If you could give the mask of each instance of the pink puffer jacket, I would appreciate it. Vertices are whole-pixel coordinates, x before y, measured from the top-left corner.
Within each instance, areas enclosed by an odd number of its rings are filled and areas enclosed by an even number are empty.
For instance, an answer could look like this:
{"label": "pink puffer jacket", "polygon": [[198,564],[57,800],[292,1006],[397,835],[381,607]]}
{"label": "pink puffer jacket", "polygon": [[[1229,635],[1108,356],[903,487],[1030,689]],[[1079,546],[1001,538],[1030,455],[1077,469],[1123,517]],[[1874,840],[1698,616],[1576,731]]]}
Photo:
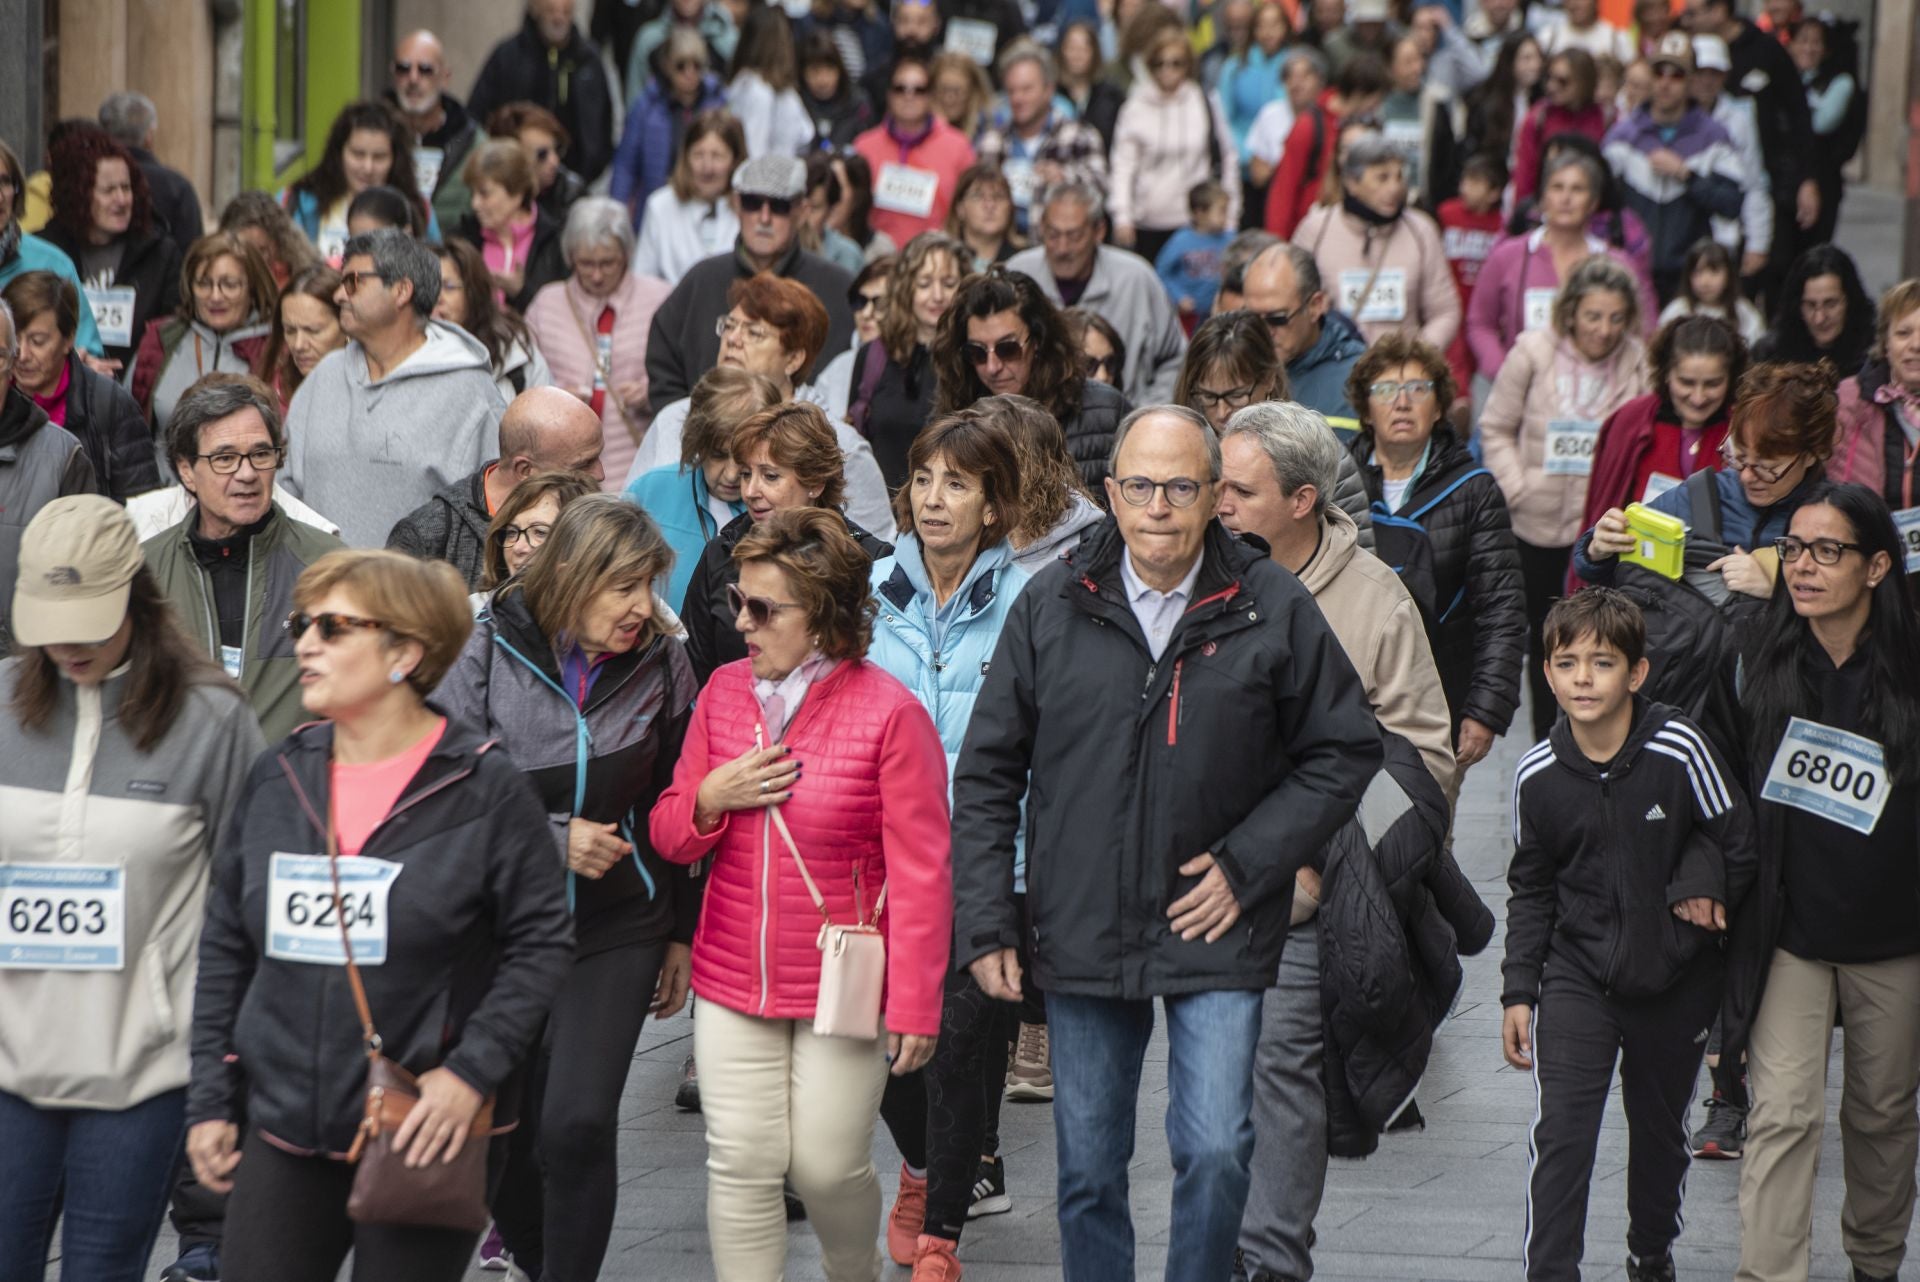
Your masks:
{"label": "pink puffer jacket", "polygon": [[[887,938],[886,1027],[893,1033],[937,1036],[953,926],[945,752],[929,714],[903,684],[865,660],[843,663],[813,686],[784,735],[804,774],[782,813],[836,924],[852,924],[856,918],[853,870],[859,869],[861,900],[868,914],[882,883],[891,887],[880,927]],[[692,986],[698,997],[753,1016],[810,1020],[814,1015],[821,958],[816,943],[822,922],[791,855],[764,810],[731,812],[712,833],[695,831],[694,811],[697,788],[711,770],[756,747],[756,731],[764,732],[748,659],[719,667],[699,697],[672,782],[650,814],[653,847],[666,859],[684,863],[715,854],[693,943]]]}

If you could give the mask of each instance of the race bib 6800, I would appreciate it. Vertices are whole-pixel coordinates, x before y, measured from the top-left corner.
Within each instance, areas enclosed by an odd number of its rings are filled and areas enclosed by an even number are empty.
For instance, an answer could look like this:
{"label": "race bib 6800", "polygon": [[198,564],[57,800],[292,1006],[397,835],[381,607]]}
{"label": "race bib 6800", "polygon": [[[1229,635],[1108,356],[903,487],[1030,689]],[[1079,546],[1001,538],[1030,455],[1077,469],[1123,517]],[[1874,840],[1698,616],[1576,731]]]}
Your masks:
{"label": "race bib 6800", "polygon": [[1887,804],[1889,789],[1882,746],[1870,739],[1797,717],[1791,719],[1766,776],[1761,799],[1791,806],[1862,834],[1871,834]]}

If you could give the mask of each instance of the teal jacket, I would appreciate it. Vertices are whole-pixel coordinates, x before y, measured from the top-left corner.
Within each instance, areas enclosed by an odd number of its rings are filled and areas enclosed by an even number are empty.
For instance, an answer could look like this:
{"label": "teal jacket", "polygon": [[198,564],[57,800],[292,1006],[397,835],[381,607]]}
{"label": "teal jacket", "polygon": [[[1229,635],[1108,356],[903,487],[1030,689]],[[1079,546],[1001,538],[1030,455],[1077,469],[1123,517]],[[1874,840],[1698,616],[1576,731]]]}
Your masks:
{"label": "teal jacket", "polygon": [[0,265],[0,288],[17,276],[30,271],[48,271],[74,284],[78,297],[79,311],[76,338],[76,344],[90,355],[103,358],[104,351],[95,320],[74,264],[69,256],[56,246],[34,234],[21,234],[16,256]]}
{"label": "teal jacket", "polygon": [[[656,591],[669,602],[683,602],[686,589],[706,544],[718,533],[719,527],[708,508],[709,493],[701,467],[684,468],[679,464],[666,464],[643,473],[626,488],[626,496],[652,516],[675,555],[672,567],[663,584],[656,584]],[[734,517],[746,512],[744,503],[736,501],[728,505]]]}

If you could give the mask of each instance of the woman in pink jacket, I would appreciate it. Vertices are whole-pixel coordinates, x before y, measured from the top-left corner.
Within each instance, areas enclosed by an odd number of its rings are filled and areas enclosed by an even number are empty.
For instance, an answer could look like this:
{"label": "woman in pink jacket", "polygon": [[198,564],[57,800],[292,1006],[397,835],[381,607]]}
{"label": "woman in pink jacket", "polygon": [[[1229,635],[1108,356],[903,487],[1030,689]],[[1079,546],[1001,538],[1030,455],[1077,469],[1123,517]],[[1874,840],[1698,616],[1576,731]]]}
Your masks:
{"label": "woman in pink jacket", "polygon": [[606,488],[619,489],[651,421],[645,359],[652,318],[671,291],[667,283],[634,274],[629,268],[635,250],[635,235],[625,206],[602,196],[578,199],[569,212],[561,243],[570,271],[567,279],[543,286],[528,306],[525,318],[551,371],[553,383],[584,399],[601,419]]}
{"label": "woman in pink jacket", "polygon": [[1218,102],[1195,78],[1193,54],[1181,27],[1173,25],[1156,37],[1145,55],[1150,77],[1136,78],[1118,114],[1111,150],[1111,189],[1109,203],[1114,242],[1153,263],[1167,240],[1189,222],[1188,192],[1209,177],[1221,183],[1228,198],[1227,226],[1238,227],[1240,214],[1240,167],[1232,131]]}
{"label": "woman in pink jacket", "polygon": [[887,110],[883,122],[854,138],[853,149],[870,164],[873,175],[871,227],[902,246],[924,231],[939,231],[945,223],[961,174],[975,163],[976,155],[970,140],[931,107],[932,72],[928,58],[913,51],[896,55],[888,81]]}
{"label": "woman in pink jacket", "polygon": [[[676,863],[714,856],[691,960],[699,1007],[694,1038],[709,1149],[708,1227],[716,1272],[731,1282],[776,1282],[787,1251],[783,1178],[805,1203],[831,1282],[871,1282],[879,1273],[880,1190],[869,1153],[886,1077],[909,1074],[928,1062],[938,1035],[953,922],[945,754],[930,714],[900,682],[865,659],[874,616],[869,559],[835,512],[810,508],[777,512],[738,543],[739,585],[731,590],[750,658],[719,667],[700,695],[672,783],[652,811],[649,830],[656,850]],[[838,926],[876,922],[886,945],[883,1035],[868,1039],[815,1032],[824,920]]]}

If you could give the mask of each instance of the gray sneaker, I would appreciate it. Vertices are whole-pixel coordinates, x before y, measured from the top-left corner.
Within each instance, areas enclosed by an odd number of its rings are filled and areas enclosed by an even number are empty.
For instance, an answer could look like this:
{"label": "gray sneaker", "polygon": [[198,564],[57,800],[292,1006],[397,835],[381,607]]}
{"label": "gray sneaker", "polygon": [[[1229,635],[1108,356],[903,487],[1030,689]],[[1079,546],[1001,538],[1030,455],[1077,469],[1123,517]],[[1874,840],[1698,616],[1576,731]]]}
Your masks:
{"label": "gray sneaker", "polygon": [[683,1064],[681,1080],[676,1091],[674,1102],[677,1109],[687,1112],[697,1113],[701,1111],[701,1104],[696,1065],[694,1056],[689,1054]]}
{"label": "gray sneaker", "polygon": [[1738,1160],[1743,1154],[1746,1123],[1746,1110],[1727,1102],[1717,1091],[1706,1103],[1706,1115],[1702,1125],[1693,1133],[1691,1145],[1692,1156],[1698,1160]]}

